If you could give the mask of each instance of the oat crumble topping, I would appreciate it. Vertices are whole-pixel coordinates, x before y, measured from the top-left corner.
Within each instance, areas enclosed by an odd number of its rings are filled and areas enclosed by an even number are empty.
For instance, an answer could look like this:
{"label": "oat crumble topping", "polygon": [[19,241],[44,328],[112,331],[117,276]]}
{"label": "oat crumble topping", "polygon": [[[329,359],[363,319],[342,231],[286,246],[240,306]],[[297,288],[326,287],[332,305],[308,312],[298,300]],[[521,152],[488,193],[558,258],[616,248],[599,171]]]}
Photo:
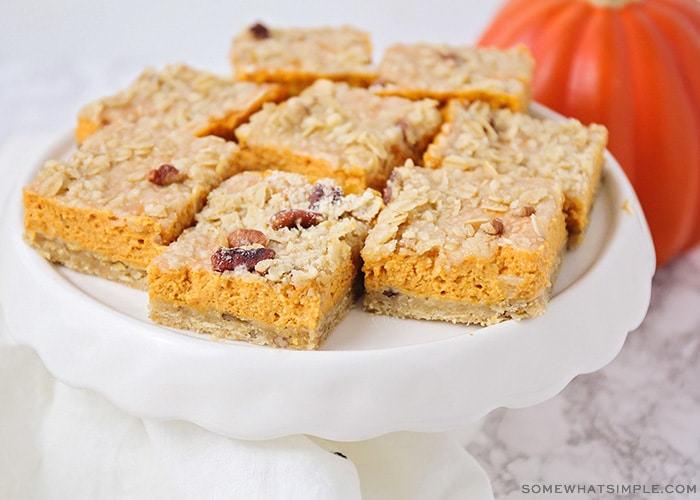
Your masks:
{"label": "oat crumble topping", "polygon": [[344,83],[334,83],[327,80],[319,80],[299,95],[279,104],[268,103],[245,124],[238,128],[236,134],[243,147],[267,145],[275,148],[286,149],[310,156],[318,156],[327,160],[335,169],[350,168],[359,168],[368,172],[368,177],[385,169],[387,159],[391,158],[395,150],[405,151],[405,156],[410,156],[419,139],[436,131],[442,120],[436,100],[412,101],[397,97],[379,97],[364,89],[351,87]]}
{"label": "oat crumble topping", "polygon": [[279,72],[317,74],[321,77],[334,75],[353,74],[374,74],[371,58],[371,45],[369,35],[365,32],[348,26],[312,28],[276,28],[265,26],[265,36],[260,36],[261,29],[246,29],[234,38],[232,49],[232,59],[238,75],[253,74],[259,71],[266,72]]}
{"label": "oat crumble topping", "polygon": [[222,120],[231,112],[244,112],[252,105],[262,99],[273,89],[272,85],[237,81],[231,78],[219,76],[212,73],[195,69],[185,64],[180,63],[166,66],[162,70],[147,68],[125,89],[111,96],[97,100],[83,107],[79,112],[79,118],[103,125],[119,121],[133,122],[144,116],[160,116],[161,125],[170,128],[185,128],[195,132],[206,127],[213,120]]}
{"label": "oat crumble topping", "polygon": [[[545,179],[521,178],[509,176],[483,176],[476,173],[445,169],[433,170],[415,166],[409,162],[404,166],[397,168],[391,182],[392,199],[380,214],[376,225],[367,238],[363,256],[372,260],[398,252],[424,255],[428,258],[435,258],[436,265],[456,265],[464,261],[469,254],[484,257],[494,254],[500,245],[508,245],[531,251],[543,244],[547,237],[545,229],[561,210],[562,196],[557,184]],[[522,216],[523,207],[537,207],[529,216]]]}
{"label": "oat crumble topping", "polygon": [[[186,135],[160,132],[157,119],[144,119],[136,125],[116,124],[105,127],[89,138],[64,161],[48,160],[29,187],[45,198],[57,197],[66,205],[112,211],[117,216],[136,216],[145,215],[161,219],[164,224],[177,222],[179,210],[188,203],[194,194],[212,189],[233,172],[231,160],[237,148],[237,144],[215,137],[191,137]],[[149,172],[166,164],[179,172],[178,182],[161,185],[149,181]]]}
{"label": "oat crumble topping", "polygon": [[487,91],[494,94],[519,95],[529,96],[529,85],[534,67],[534,61],[528,51],[522,46],[507,50],[486,47],[454,46],[439,44],[418,43],[418,44],[396,44],[387,48],[378,68],[378,78],[375,88],[379,91],[403,89],[421,89],[435,94],[443,93],[448,96],[456,91],[465,90],[474,90]]}
{"label": "oat crumble topping", "polygon": [[[303,175],[273,171],[269,172],[245,172],[232,177],[211,193],[207,204],[197,217],[198,224],[194,229],[186,231],[176,243],[154,261],[153,265],[175,268],[210,269],[211,255],[219,248],[228,246],[228,237],[231,232],[244,228],[262,233],[267,241],[265,247],[274,251],[274,258],[264,259],[254,264],[255,274],[243,266],[229,271],[242,280],[262,279],[301,287],[317,280],[330,286],[338,271],[346,268],[350,262],[357,259],[366,233],[383,204],[378,193],[368,190],[361,194],[351,194],[338,198],[329,194],[337,191],[336,184],[327,179],[311,184]],[[275,228],[273,216],[281,211],[293,209],[309,211],[313,199],[312,195],[320,185],[329,195],[315,200],[314,212],[322,214],[323,220],[314,225],[283,225]]]}

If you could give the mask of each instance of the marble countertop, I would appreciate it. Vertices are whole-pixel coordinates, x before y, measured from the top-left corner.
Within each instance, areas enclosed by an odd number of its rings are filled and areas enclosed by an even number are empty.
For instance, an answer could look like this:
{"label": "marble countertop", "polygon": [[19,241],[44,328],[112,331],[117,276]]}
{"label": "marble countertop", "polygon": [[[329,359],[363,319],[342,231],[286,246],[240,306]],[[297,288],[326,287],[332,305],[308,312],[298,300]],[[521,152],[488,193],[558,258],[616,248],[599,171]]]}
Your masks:
{"label": "marble countertop", "polygon": [[[579,495],[568,495],[564,498],[618,498],[610,492],[610,487],[623,498],[700,498],[700,382],[700,248],[659,269],[653,280],[651,305],[646,318],[638,329],[630,333],[620,354],[607,366],[597,372],[577,377],[555,398],[532,408],[494,411],[485,419],[481,431],[467,448],[484,467],[491,478],[496,499],[544,498],[527,492],[544,491],[544,486],[567,485],[584,485],[592,488]],[[653,495],[653,484],[661,487],[674,486],[674,492]],[[622,487],[647,487],[633,495],[625,495]]]}
{"label": "marble countertop", "polygon": [[[486,416],[479,431],[466,447],[490,476],[496,499],[537,498],[700,498],[700,247],[666,265],[655,274],[650,309],[644,323],[629,335],[621,353],[607,366],[597,372],[576,377],[559,395],[544,403],[525,409],[499,409]],[[430,9],[411,1],[399,10],[390,2],[367,2],[353,8],[341,3],[320,3],[286,11],[275,2],[245,3],[221,16],[212,0],[190,5],[186,2],[146,4],[130,0],[115,7],[108,3],[73,0],[56,5],[42,0],[30,0],[4,6],[0,29],[0,150],[23,136],[53,133],[70,129],[79,105],[120,88],[145,66],[185,60],[213,70],[225,68],[229,39],[234,31],[251,20],[264,19],[281,24],[311,24],[343,22],[362,26],[377,34],[378,47],[403,36],[444,41],[473,40],[500,2],[489,0],[457,12],[449,2],[433,2]],[[362,10],[370,6],[391,21],[390,25]],[[193,27],[189,32],[184,25],[183,13],[186,9]],[[574,485],[579,489],[565,494],[563,488]],[[9,185],[0,186],[1,196]]]}

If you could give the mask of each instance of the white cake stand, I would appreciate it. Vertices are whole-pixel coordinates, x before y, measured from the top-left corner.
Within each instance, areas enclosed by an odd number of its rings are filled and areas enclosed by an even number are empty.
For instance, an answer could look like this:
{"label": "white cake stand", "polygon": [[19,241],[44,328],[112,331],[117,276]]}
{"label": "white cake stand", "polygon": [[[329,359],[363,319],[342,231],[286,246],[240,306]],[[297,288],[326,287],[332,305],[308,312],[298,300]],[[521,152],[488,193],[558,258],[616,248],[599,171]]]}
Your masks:
{"label": "white cake stand", "polygon": [[[397,431],[447,431],[469,426],[497,407],[523,407],[537,404],[559,393],[573,377],[600,369],[618,354],[628,333],[640,324],[648,308],[655,262],[652,242],[637,197],[616,161],[607,152],[602,184],[585,242],[566,256],[548,310],[542,317],[481,328],[423,321],[401,320],[366,314],[354,308],[319,352],[296,352],[221,341],[156,325],[147,318],[147,293],[48,264],[22,241],[21,186],[29,182],[46,159],[65,156],[73,146],[71,133],[64,133],[31,164],[16,166],[26,171],[4,207],[1,231],[2,267],[0,295],[11,334],[18,343],[33,347],[53,376],[73,386],[93,389],[127,412],[140,417],[186,420],[226,436],[247,439],[264,439],[294,434],[307,434],[338,441],[358,441]],[[532,113],[553,117],[558,116],[535,104]]]}

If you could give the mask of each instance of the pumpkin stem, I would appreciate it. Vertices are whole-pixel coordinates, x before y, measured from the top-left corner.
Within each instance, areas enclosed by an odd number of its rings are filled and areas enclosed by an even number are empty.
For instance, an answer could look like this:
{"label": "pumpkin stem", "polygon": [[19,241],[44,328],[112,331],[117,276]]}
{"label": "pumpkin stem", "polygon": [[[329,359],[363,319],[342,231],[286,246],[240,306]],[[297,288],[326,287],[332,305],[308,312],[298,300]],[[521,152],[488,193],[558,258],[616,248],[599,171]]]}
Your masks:
{"label": "pumpkin stem", "polygon": [[629,3],[638,2],[642,0],[587,0],[591,3],[603,7],[614,8],[618,8],[623,6]]}

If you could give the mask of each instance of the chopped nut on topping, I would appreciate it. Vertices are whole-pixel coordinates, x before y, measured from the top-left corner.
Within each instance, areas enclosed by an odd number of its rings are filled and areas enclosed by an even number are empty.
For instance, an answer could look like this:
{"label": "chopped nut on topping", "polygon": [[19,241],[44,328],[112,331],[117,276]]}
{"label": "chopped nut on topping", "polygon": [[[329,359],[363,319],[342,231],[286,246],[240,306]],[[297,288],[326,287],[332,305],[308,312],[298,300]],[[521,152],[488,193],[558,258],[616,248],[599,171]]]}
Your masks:
{"label": "chopped nut on topping", "polygon": [[392,185],[389,183],[387,183],[383,190],[382,194],[382,198],[385,205],[389,203],[391,201],[392,197]]}
{"label": "chopped nut on topping", "polygon": [[399,118],[395,123],[395,125],[399,127],[401,131],[404,142],[408,143],[409,145],[409,141],[407,135],[408,125],[404,118]]}
{"label": "chopped nut on topping", "polygon": [[289,209],[285,210],[282,210],[272,215],[270,219],[270,223],[273,229],[288,228],[296,227],[307,228],[317,225],[324,220],[324,215],[320,213],[299,209]]}
{"label": "chopped nut on topping", "polygon": [[270,37],[270,33],[267,27],[261,23],[257,23],[250,27],[250,32],[254,38],[259,39],[265,39]]}
{"label": "chopped nut on topping", "polygon": [[491,235],[499,235],[503,233],[505,228],[503,221],[499,218],[494,218],[480,226],[480,229],[484,232]]}
{"label": "chopped nut on topping", "polygon": [[440,50],[438,50],[437,55],[440,59],[446,61],[450,64],[455,66],[462,63],[465,59],[456,52],[445,47]]}
{"label": "chopped nut on topping", "polygon": [[401,131],[403,141],[408,147],[412,152],[417,153],[417,139],[418,139],[408,122],[405,119],[401,118],[395,122],[395,125],[399,127]]}
{"label": "chopped nut on topping", "polygon": [[285,337],[281,336],[278,336],[274,338],[274,342],[277,346],[281,348],[285,348],[289,346],[289,342]]}
{"label": "chopped nut on topping", "polygon": [[386,183],[382,192],[382,198],[385,205],[389,203],[392,199],[393,195],[393,186],[395,182],[397,177],[396,170],[392,170],[391,174],[389,178]]}
{"label": "chopped nut on topping", "polygon": [[156,169],[150,170],[147,175],[148,181],[159,186],[166,186],[184,180],[185,176],[174,166],[167,164],[162,164]]}
{"label": "chopped nut on topping", "polygon": [[528,217],[535,213],[536,211],[534,207],[530,205],[525,205],[527,206],[522,206],[514,210],[514,214],[518,216],[524,217]]}
{"label": "chopped nut on topping", "polygon": [[228,234],[228,243],[231,248],[245,247],[257,244],[263,246],[267,246],[268,240],[264,233],[258,230],[252,229],[237,229]]}
{"label": "chopped nut on topping", "polygon": [[319,183],[315,183],[309,197],[310,208],[318,208],[319,205],[322,199],[330,197],[332,203],[337,203],[343,198],[344,194],[343,189],[339,186],[329,186]]}
{"label": "chopped nut on topping", "polygon": [[251,272],[255,270],[256,264],[263,260],[275,258],[275,253],[272,249],[261,246],[255,246],[248,248],[228,248],[220,247],[211,257],[212,269],[217,272],[221,272],[235,269],[242,266]]}

